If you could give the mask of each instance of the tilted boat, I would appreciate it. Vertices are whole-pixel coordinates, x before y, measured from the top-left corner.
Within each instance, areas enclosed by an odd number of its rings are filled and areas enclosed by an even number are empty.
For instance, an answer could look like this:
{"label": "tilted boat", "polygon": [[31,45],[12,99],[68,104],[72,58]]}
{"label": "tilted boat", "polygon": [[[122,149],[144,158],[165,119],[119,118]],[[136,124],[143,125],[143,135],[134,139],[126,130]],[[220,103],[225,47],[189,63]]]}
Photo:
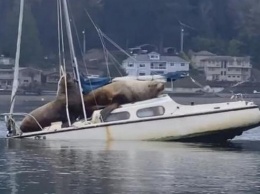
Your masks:
{"label": "tilted boat", "polygon": [[[259,107],[252,102],[242,100],[240,101],[199,105],[182,105],[177,103],[167,95],[163,95],[149,100],[123,105],[119,108],[114,110],[104,122],[100,118],[100,110],[94,112],[91,118],[87,120],[85,110],[83,107],[84,119],[73,123],[69,123],[69,127],[63,127],[61,122],[56,122],[38,132],[21,133],[18,124],[14,121],[13,116],[21,114],[13,112],[15,98],[18,86],[18,74],[20,50],[20,45],[22,25],[22,18],[24,1],[21,0],[16,60],[13,86],[11,98],[11,104],[10,113],[5,114],[8,127],[9,138],[28,138],[58,140],[99,140],[108,141],[123,140],[152,141],[190,141],[221,142],[231,139],[237,135],[241,135],[243,131],[253,128],[259,125],[260,121],[260,114]],[[66,26],[73,66],[74,75],[78,83],[81,95],[82,106],[84,104],[81,83],[78,66],[73,44],[70,22],[66,0],[62,0]],[[61,12],[61,1],[58,0]],[[96,84],[101,84],[100,80]],[[68,115],[68,122],[70,120]]]}
{"label": "tilted boat", "polygon": [[258,126],[260,122],[260,114],[259,107],[252,102],[244,101],[237,101],[220,103],[193,105],[182,105],[177,103],[171,98],[165,94],[156,98],[148,100],[125,105],[113,111],[109,117],[104,122],[100,120],[100,109],[94,112],[92,118],[87,121],[77,121],[70,127],[63,128],[61,122],[56,122],[51,125],[38,132],[24,133],[18,136],[12,138],[29,138],[55,140],[98,140],[109,141],[126,140],[149,141],[169,141],[212,142],[222,142],[242,134],[242,132]]}

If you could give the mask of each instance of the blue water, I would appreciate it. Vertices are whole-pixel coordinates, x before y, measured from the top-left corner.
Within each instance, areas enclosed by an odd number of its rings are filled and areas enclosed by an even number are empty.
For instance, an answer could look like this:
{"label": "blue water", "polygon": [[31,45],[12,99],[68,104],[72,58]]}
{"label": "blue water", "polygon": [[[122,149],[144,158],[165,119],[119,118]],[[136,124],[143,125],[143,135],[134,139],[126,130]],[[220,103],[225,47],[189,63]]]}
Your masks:
{"label": "blue water", "polygon": [[[119,193],[206,193],[260,193],[260,127],[245,133],[233,142],[222,145],[200,144],[167,143],[159,142],[113,142],[107,143],[95,141],[91,142],[77,141],[20,140],[12,140],[0,139],[0,194],[7,194],[13,193],[22,194],[31,194],[58,193],[63,194],[80,193]],[[0,136],[5,137],[4,124],[0,122]]]}

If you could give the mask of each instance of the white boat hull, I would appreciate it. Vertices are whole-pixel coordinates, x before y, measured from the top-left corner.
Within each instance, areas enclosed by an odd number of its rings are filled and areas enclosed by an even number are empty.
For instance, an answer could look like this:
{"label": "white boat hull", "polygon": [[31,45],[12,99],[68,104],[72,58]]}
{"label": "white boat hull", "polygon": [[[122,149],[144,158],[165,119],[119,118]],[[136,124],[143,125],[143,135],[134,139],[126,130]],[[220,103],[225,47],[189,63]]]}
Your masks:
{"label": "white boat hull", "polygon": [[92,124],[81,128],[66,128],[58,130],[45,131],[28,133],[18,137],[20,138],[36,138],[52,140],[100,140],[107,141],[126,140],[149,141],[153,140],[157,141],[223,141],[231,139],[237,135],[241,135],[242,131],[255,127],[259,124],[260,116],[260,112],[257,106],[252,107],[242,108],[234,110],[217,111],[205,113],[194,113],[183,115],[164,117],[128,122],[122,122],[102,123],[95,125]]}

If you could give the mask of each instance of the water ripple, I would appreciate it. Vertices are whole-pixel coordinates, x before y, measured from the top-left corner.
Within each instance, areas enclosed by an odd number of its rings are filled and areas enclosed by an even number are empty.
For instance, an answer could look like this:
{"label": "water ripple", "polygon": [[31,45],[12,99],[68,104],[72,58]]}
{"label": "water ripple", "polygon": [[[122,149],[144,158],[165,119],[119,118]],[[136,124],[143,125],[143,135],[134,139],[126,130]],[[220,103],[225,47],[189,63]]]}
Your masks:
{"label": "water ripple", "polygon": [[0,194],[16,193],[20,194],[35,193],[107,193],[203,193],[258,193],[260,189],[260,149],[259,142],[254,140],[260,140],[259,128],[247,132],[233,142],[223,145],[199,144],[166,143],[160,142],[113,142],[108,145],[104,142],[47,141],[25,140],[12,140],[0,139]]}

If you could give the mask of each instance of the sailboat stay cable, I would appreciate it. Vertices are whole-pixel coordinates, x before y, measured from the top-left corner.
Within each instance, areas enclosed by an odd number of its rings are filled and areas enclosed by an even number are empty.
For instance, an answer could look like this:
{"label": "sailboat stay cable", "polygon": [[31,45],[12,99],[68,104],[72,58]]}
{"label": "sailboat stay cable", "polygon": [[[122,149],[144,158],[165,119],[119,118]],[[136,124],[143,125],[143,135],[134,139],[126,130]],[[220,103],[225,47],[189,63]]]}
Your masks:
{"label": "sailboat stay cable", "polygon": [[[20,11],[19,16],[18,33],[17,39],[16,54],[15,58],[14,75],[12,88],[11,101],[10,114],[10,116],[11,118],[13,113],[15,101],[16,95],[18,89],[19,81],[19,70],[20,52],[21,43],[22,29],[23,20],[24,4],[24,0],[21,0],[20,3]],[[18,128],[18,130],[11,129],[16,133],[20,133],[21,132]],[[13,127],[14,129],[14,126]]]}
{"label": "sailboat stay cable", "polygon": [[108,75],[110,79],[111,82],[111,78],[110,71],[108,65],[108,52],[106,47],[105,44],[104,40],[101,34],[100,33],[99,29],[98,31],[98,35],[100,39],[103,49],[105,59],[107,70]]}
{"label": "sailboat stay cable", "polygon": [[82,90],[80,77],[79,72],[77,59],[75,53],[74,47],[72,34],[71,29],[70,20],[68,11],[67,0],[63,0],[63,4],[65,19],[66,26],[68,39],[69,43],[70,51],[72,59],[72,64],[74,72],[74,78],[77,80],[80,93],[82,106],[83,113],[85,121],[87,121],[87,117],[86,113],[84,100],[83,96],[83,92]]}
{"label": "sailboat stay cable", "polygon": [[20,11],[19,18],[18,33],[17,42],[16,53],[15,62],[14,73],[14,77],[12,89],[11,100],[11,104],[10,113],[12,114],[13,112],[15,100],[16,94],[18,89],[19,81],[19,69],[20,51],[21,44],[22,28],[23,18],[24,4],[24,0],[21,0],[20,3]]}
{"label": "sailboat stay cable", "polygon": [[[106,40],[107,40],[114,46],[126,55],[135,61],[136,61],[136,58],[135,58],[130,55],[122,48],[111,39],[103,33],[99,27],[97,26],[92,18],[86,8],[85,7],[85,12],[93,25],[95,28],[101,41],[103,48],[103,50],[107,50],[106,51],[111,58],[120,66],[121,65],[115,58],[106,48],[103,43],[104,43],[104,38],[106,38]],[[119,73],[120,75],[121,77],[122,75],[122,74],[120,70],[118,69],[116,65],[114,65]],[[108,65],[107,66],[108,68]]]}
{"label": "sailboat stay cable", "polygon": [[63,22],[62,11],[62,7],[61,0],[59,0],[60,2],[59,7],[60,5],[60,22],[61,38],[61,45],[62,61],[62,65],[65,71],[66,71],[66,64],[65,53],[64,38]]}
{"label": "sailboat stay cable", "polygon": [[60,32],[61,34],[60,29],[60,0],[57,0],[57,19],[58,33],[57,31],[58,35],[58,53],[59,63],[60,71],[59,69],[60,76],[62,75],[61,68],[61,66],[60,68],[62,62],[61,55],[61,40],[60,36],[61,38]]}
{"label": "sailboat stay cable", "polygon": [[[60,75],[61,79],[63,76],[65,84],[64,85],[65,89],[66,109],[66,114],[69,126],[71,126],[71,121],[69,112],[68,101],[68,97],[67,80],[67,74],[66,70],[65,55],[64,40],[63,27],[62,10],[61,0],[57,0],[58,14],[58,31],[60,32],[58,37],[60,41],[59,40],[59,45],[61,50],[59,50],[59,54],[61,55],[61,54],[62,51],[62,55],[61,57],[60,55],[60,67],[62,71],[62,72]],[[62,57],[62,59],[61,58]]]}
{"label": "sailboat stay cable", "polygon": [[[110,56],[114,61],[115,62],[120,66],[121,65],[115,58],[108,50],[105,46],[105,44],[103,43],[105,43],[103,34],[104,34],[98,26],[97,26],[92,18],[86,8],[85,7],[85,12],[90,20],[92,24],[96,30],[100,39],[101,43],[103,47],[104,52],[106,52],[108,56]],[[114,42],[109,40],[108,41],[122,52],[135,61],[136,61],[136,59],[130,55],[123,49],[118,45]],[[122,75],[122,74],[120,70],[118,69],[116,65],[115,66],[120,75],[121,77]],[[107,63],[107,67],[108,69],[108,65]]]}
{"label": "sailboat stay cable", "polygon": [[123,49],[110,38],[102,31],[100,30],[102,29],[99,29],[102,36],[107,40],[113,45],[117,48],[122,52],[135,61],[137,60],[132,56],[130,55]]}
{"label": "sailboat stay cable", "polygon": [[[107,51],[109,56],[110,56],[113,61],[118,65],[121,66],[121,65],[117,59],[108,51]],[[123,76],[119,68],[115,65],[114,65],[121,77]]]}
{"label": "sailboat stay cable", "polygon": [[[82,56],[83,62],[85,66],[87,74],[89,74],[89,72],[88,72],[86,63],[84,59],[84,53],[81,47],[79,36],[79,34],[76,26],[74,17],[72,11],[71,12],[71,16],[74,29],[76,33],[76,35],[78,42],[79,46]],[[103,38],[99,36],[103,47],[103,50],[106,49],[106,51],[104,51],[104,56],[106,61],[107,67],[107,71],[111,82],[111,77],[110,72],[108,66],[108,55],[107,51],[108,52],[103,42],[105,41],[101,39]],[[98,34],[98,28],[96,28],[96,27],[92,19],[91,19],[93,24],[97,31]],[[91,89],[92,88],[91,81],[90,79],[89,81]],[[68,7],[69,7],[70,10],[70,3]]]}
{"label": "sailboat stay cable", "polygon": [[[84,53],[81,46],[80,41],[79,35],[75,22],[73,14],[74,13],[70,10],[71,14],[71,19],[76,35],[77,39],[81,54],[84,66],[85,66],[86,72],[88,76],[89,74],[87,67],[86,62],[84,58]],[[95,94],[96,93],[92,92],[90,93],[92,94],[96,105],[98,105]],[[92,81],[90,79],[89,82],[91,90],[93,89]],[[69,4],[68,8],[70,9],[71,6],[70,7],[70,2],[69,0]]]}
{"label": "sailboat stay cable", "polygon": [[[84,54],[83,50],[81,46],[79,35],[75,22],[73,14],[72,10],[71,12],[70,0],[68,4],[68,9],[70,10],[71,16],[71,20],[73,25],[73,29],[74,28],[77,39],[78,44],[80,51],[83,63],[85,67],[87,75],[88,74],[89,74],[88,72],[86,63],[84,59]],[[91,85],[91,82],[90,83]]]}
{"label": "sailboat stay cable", "polygon": [[108,50],[106,48],[104,40],[102,34],[101,34],[99,29],[90,15],[86,9],[85,10],[85,11],[92,24],[96,30],[102,45],[103,50],[106,64],[107,70],[108,76],[109,74],[110,82],[111,80],[111,76],[110,71],[108,65]]}
{"label": "sailboat stay cable", "polygon": [[[85,12],[90,20],[92,24],[96,30],[100,39],[101,43],[103,47],[104,52],[108,53],[107,54],[107,58],[109,56],[119,65],[121,65],[110,52],[109,52],[104,43],[105,43],[103,34],[104,34],[98,26],[97,26],[92,18],[86,8],[85,7]],[[123,49],[118,45],[114,42],[109,40],[108,41],[118,49],[129,57],[133,59],[135,62],[136,60],[136,59],[130,55]],[[118,69],[116,65],[115,66],[120,75],[121,77],[122,75],[122,74],[120,70]],[[108,70],[109,70],[108,66],[108,62],[107,65]],[[106,57],[106,54],[105,55]]]}
{"label": "sailboat stay cable", "polygon": [[[97,33],[99,37],[100,41],[102,45],[103,50],[106,64],[107,70],[108,75],[110,79],[110,81],[112,81],[110,72],[108,64],[109,52],[105,45],[105,42],[103,37],[101,33],[100,34],[100,29],[99,29],[90,15],[87,10],[86,8],[85,11],[92,24],[96,30]],[[119,73],[121,74],[120,71]]]}
{"label": "sailboat stay cable", "polygon": [[108,65],[108,52],[106,48],[104,40],[101,33],[100,32],[99,28],[97,27],[94,21],[86,9],[85,10],[89,18],[96,30],[99,37],[100,41],[102,45],[103,50],[106,64],[107,70],[107,72],[110,78],[110,82],[111,81],[111,77]]}

